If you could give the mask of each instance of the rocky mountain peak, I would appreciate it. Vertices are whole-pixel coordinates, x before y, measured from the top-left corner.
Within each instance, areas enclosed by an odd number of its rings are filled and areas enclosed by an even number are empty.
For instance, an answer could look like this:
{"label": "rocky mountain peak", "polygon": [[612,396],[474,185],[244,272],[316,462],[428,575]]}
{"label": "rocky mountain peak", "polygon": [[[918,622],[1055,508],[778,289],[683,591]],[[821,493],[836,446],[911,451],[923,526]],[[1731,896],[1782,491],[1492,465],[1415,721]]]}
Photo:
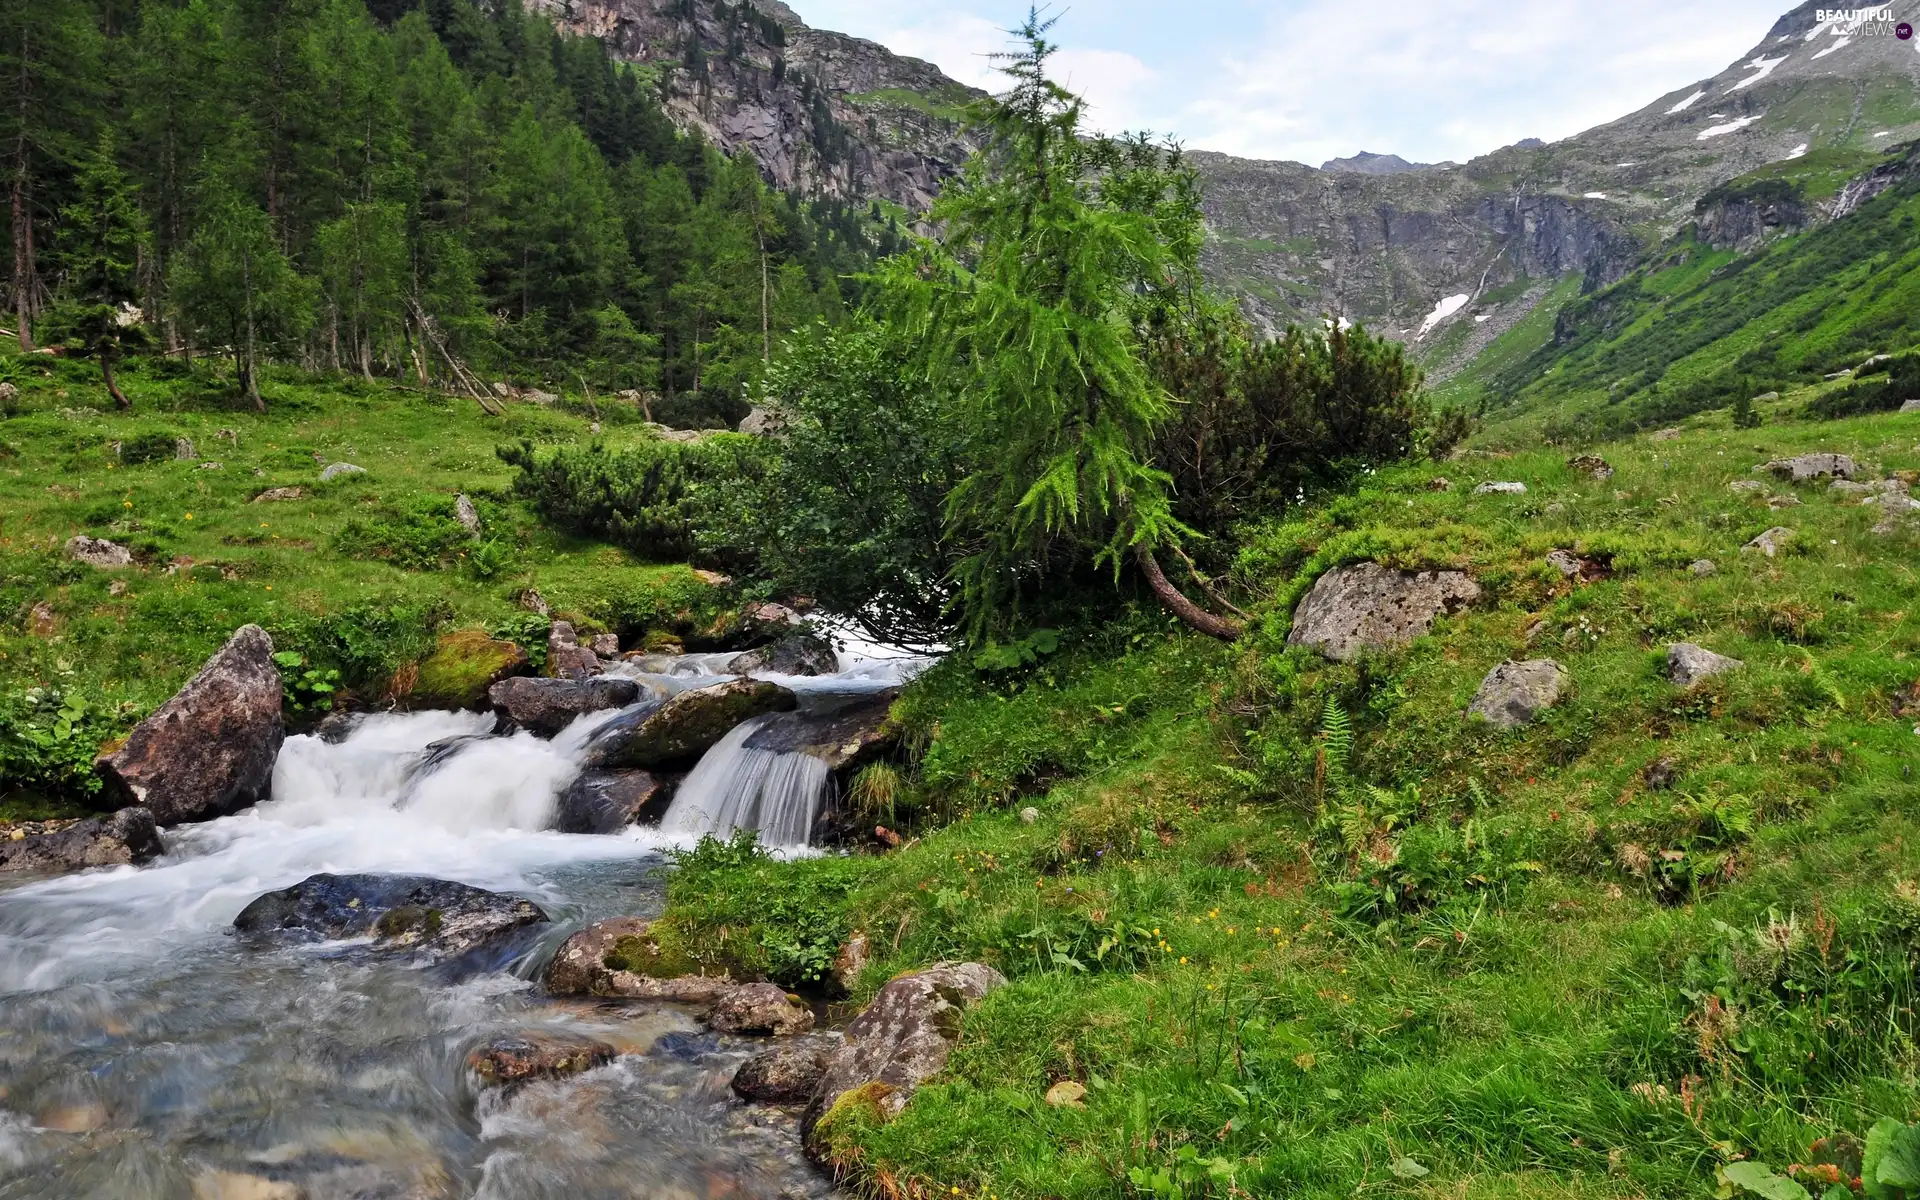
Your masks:
{"label": "rocky mountain peak", "polygon": [[1380,154],[1362,151],[1352,157],[1331,159],[1321,164],[1321,171],[1344,171],[1372,175],[1387,175],[1428,168],[1431,164],[1409,162],[1395,154]]}

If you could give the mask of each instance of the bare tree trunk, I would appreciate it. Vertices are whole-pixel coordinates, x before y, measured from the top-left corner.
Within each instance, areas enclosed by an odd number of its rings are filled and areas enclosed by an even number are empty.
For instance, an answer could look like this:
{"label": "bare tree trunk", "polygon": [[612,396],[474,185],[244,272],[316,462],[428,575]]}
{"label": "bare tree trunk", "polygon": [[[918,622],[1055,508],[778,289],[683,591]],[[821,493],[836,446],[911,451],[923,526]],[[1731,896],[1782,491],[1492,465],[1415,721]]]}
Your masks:
{"label": "bare tree trunk", "polygon": [[103,349],[99,355],[106,387],[114,401],[117,409],[124,411],[132,409],[130,401],[118,386],[113,373],[113,355]]}
{"label": "bare tree trunk", "polygon": [[246,394],[257,412],[266,413],[266,407],[257,386],[256,331],[253,294],[251,283],[251,266],[250,255],[243,254],[242,258],[244,287],[246,300],[245,384]]}
{"label": "bare tree trunk", "polygon": [[360,361],[363,377],[370,382],[374,379],[372,368],[372,339],[368,330],[362,330],[360,334]]}
{"label": "bare tree trunk", "polygon": [[1242,634],[1244,628],[1240,623],[1217,615],[1202,609],[1171,584],[1166,577],[1150,549],[1143,544],[1136,547],[1136,559],[1156,597],[1185,624],[1198,631],[1223,640],[1235,640]]}

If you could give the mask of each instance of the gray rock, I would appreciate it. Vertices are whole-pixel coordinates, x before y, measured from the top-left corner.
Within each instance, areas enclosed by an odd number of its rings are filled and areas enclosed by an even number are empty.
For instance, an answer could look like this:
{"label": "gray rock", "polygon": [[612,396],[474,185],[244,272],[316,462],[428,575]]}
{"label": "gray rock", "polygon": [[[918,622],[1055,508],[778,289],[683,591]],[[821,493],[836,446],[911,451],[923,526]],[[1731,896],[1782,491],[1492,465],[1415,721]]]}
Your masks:
{"label": "gray rock", "polygon": [[612,771],[588,770],[582,772],[559,798],[554,829],[563,833],[601,835],[614,833],[640,820],[650,806],[655,807],[667,797],[668,789],[664,781],[652,773],[641,770]]}
{"label": "gray rock", "polygon": [[1035,807],[1029,806],[1021,809],[1019,815],[1020,821],[1024,824],[1030,825],[1037,822],[1039,815],[1039,810]]}
{"label": "gray rock", "polygon": [[269,488],[252,498],[252,503],[266,503],[299,500],[304,497],[305,491],[301,486]]}
{"label": "gray rock", "polygon": [[1485,676],[1468,710],[1470,716],[1477,716],[1496,729],[1509,730],[1531,723],[1540,713],[1560,701],[1571,678],[1562,665],[1550,658],[1498,664]]}
{"label": "gray rock", "polygon": [[354,464],[342,462],[336,462],[325,467],[321,472],[319,477],[321,482],[328,482],[345,476],[366,474],[365,469]]}
{"label": "gray rock", "polygon": [[1784,508],[1801,506],[1802,502],[1797,496],[1789,495],[1776,495],[1769,498],[1767,502],[1769,508],[1775,510]]}
{"label": "gray rock", "polygon": [[1757,536],[1742,547],[1743,551],[1759,551],[1769,558],[1777,556],[1796,535],[1796,530],[1784,527],[1774,527]]}
{"label": "gray rock", "polygon": [[830,712],[811,706],[808,711],[782,712],[755,730],[746,740],[746,747],[779,752],[803,752],[823,760],[832,771],[840,772],[876,758],[897,742],[899,730],[890,721],[890,708],[898,692],[891,689],[873,696],[860,698]]}
{"label": "gray rock", "polygon": [[590,636],[588,647],[601,660],[617,659],[621,652],[620,639],[617,633],[601,633]]}
{"label": "gray rock", "polygon": [[1835,479],[1830,484],[1828,488],[1829,493],[1844,496],[1852,496],[1856,497],[1871,494],[1876,491],[1872,484],[1841,479]]}
{"label": "gray rock", "polygon": [[845,1041],[830,1057],[818,1090],[802,1118],[801,1131],[811,1153],[819,1153],[811,1137],[816,1126],[843,1095],[877,1082],[887,1087],[875,1100],[885,1116],[896,1115],[920,1084],[943,1068],[958,1034],[963,1010],[1006,982],[1002,974],[979,963],[942,963],[922,971],[898,977],[883,987],[866,1009],[845,1028]]}
{"label": "gray rock", "polygon": [[483,1085],[509,1088],[539,1079],[563,1078],[607,1064],[616,1056],[614,1046],[600,1040],[560,1030],[535,1030],[495,1037],[469,1053],[466,1064]]}
{"label": "gray rock", "polygon": [[1733,481],[1728,484],[1729,490],[1740,492],[1763,492],[1767,490],[1767,486],[1763,481],[1742,479]]}
{"label": "gray rock", "polygon": [[481,532],[481,521],[476,509],[469,497],[463,493],[456,497],[454,509],[455,518],[471,535],[478,537]]}
{"label": "gray rock", "polygon": [[728,672],[742,675],[758,672],[783,675],[814,676],[836,674],[840,667],[832,644],[814,634],[801,632],[790,634],[767,646],[745,652],[730,660],[726,668]]}
{"label": "gray rock", "polygon": [[1673,759],[1663,756],[1650,763],[1643,771],[1643,779],[1650,790],[1665,790],[1670,787],[1678,775],[1678,769]]}
{"label": "gray rock", "polygon": [[1287,644],[1312,646],[1336,661],[1351,661],[1365,651],[1404,646],[1429,631],[1436,616],[1457,611],[1480,598],[1480,589],[1465,573],[1447,570],[1415,572],[1400,571],[1377,563],[1362,563],[1330,570],[1321,576],[1297,607]]}
{"label": "gray rock", "polygon": [[739,432],[756,436],[775,437],[784,436],[786,429],[786,415],[775,407],[755,405],[739,425]]}
{"label": "gray rock", "polygon": [[1566,462],[1569,468],[1586,474],[1596,481],[1602,481],[1611,477],[1616,473],[1614,468],[1600,456],[1589,454],[1573,456]]}
{"label": "gray rock", "polygon": [[555,394],[538,389],[529,389],[520,393],[520,399],[539,405],[550,407],[558,403],[560,397]]}
{"label": "gray rock", "polygon": [[1648,441],[1663,441],[1674,440],[1680,437],[1683,431],[1678,427],[1670,427],[1648,433]]}
{"label": "gray rock", "polygon": [[1902,414],[1908,414],[1920,412],[1920,398],[1905,400],[1898,411]]}
{"label": "gray rock", "polygon": [[657,955],[660,947],[650,937],[650,922],[642,918],[624,917],[600,921],[569,936],[550,962],[544,976],[548,992],[557,995],[587,995],[613,998],[655,1000],[701,1005],[713,1005],[739,984],[727,975],[689,975],[666,978],[655,977],[632,969],[636,962]]}
{"label": "gray rock", "polygon": [[518,676],[500,680],[488,689],[487,695],[496,713],[543,737],[553,737],[581,714],[628,706],[639,698],[642,689],[635,680],[603,675],[582,679]]}
{"label": "gray rock", "polygon": [[1703,680],[1744,666],[1744,661],[1717,654],[1693,643],[1669,644],[1667,658],[1668,674],[1671,682],[1682,687],[1689,687]]}
{"label": "gray rock", "polygon": [[737,1070],[730,1083],[732,1091],[744,1100],[761,1103],[794,1104],[810,1100],[818,1089],[826,1071],[827,1054],[820,1046],[801,1044],[787,1044],[774,1047],[748,1060]]}
{"label": "gray rock", "polygon": [[1793,483],[1803,483],[1826,477],[1851,478],[1857,470],[1854,460],[1848,455],[1832,453],[1813,453],[1767,462],[1765,469]]}
{"label": "gray rock", "polygon": [[32,834],[17,840],[0,840],[0,872],[23,871],[51,874],[101,866],[145,863],[165,851],[151,812],[138,806],[125,808],[104,817],[89,818],[56,832]]}
{"label": "gray rock", "polygon": [[707,1018],[707,1024],[717,1032],[742,1035],[785,1036],[804,1033],[813,1028],[815,1018],[811,1010],[792,1002],[784,991],[775,984],[762,982],[739,985],[724,995],[715,1003]]}
{"label": "gray rock", "polygon": [[161,825],[208,819],[236,811],[268,797],[274,763],[284,737],[281,709],[282,683],[268,635],[256,624],[242,627],[179,692],[133,729],[120,747],[95,761],[108,793],[123,805],[144,805]]}
{"label": "gray rock", "polygon": [[580,645],[574,626],[568,621],[556,620],[551,623],[548,638],[548,653],[547,672],[554,677],[564,679],[583,679],[598,675],[603,667],[597,655],[590,649]]}
{"label": "gray rock", "polygon": [[1474,494],[1525,494],[1528,489],[1524,483],[1516,481],[1486,481],[1473,488]]}
{"label": "gray rock", "polygon": [[180,435],[175,441],[175,459],[179,461],[195,461],[198,457],[197,450],[191,438]]}
{"label": "gray rock", "polygon": [[1717,565],[1710,559],[1701,559],[1692,563],[1689,569],[1694,576],[1703,578],[1712,576],[1717,573]]}
{"label": "gray rock", "polygon": [[133,561],[131,551],[126,547],[108,540],[79,535],[68,540],[64,547],[68,556],[79,562],[98,568],[109,569],[130,566]]}
{"label": "gray rock", "polygon": [[1546,554],[1546,561],[1567,578],[1573,578],[1581,574],[1582,562],[1579,556],[1565,549],[1555,549]]}
{"label": "gray rock", "polygon": [[797,699],[789,689],[761,680],[740,679],[679,693],[656,707],[638,707],[613,719],[594,733],[587,746],[586,766],[600,768],[650,768],[694,761],[736,725],[757,715],[795,709]]}
{"label": "gray rock", "polygon": [[528,927],[549,921],[545,913],[530,901],[440,879],[405,875],[320,873],[283,890],[266,893],[247,905],[234,920],[234,928],[258,943],[293,945],[371,936],[375,951],[406,951],[437,959],[455,958],[508,940]]}

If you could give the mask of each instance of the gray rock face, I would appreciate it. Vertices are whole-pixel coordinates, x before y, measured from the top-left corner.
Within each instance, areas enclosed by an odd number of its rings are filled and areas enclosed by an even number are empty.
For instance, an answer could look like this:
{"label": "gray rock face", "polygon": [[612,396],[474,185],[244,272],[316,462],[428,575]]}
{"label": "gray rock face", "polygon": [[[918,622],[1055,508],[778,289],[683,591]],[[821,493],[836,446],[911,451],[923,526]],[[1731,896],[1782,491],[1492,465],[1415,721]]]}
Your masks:
{"label": "gray rock face", "polygon": [[1473,488],[1474,494],[1509,494],[1513,495],[1524,494],[1528,491],[1524,483],[1516,481],[1486,481]]}
{"label": "gray rock face", "polygon": [[920,1084],[945,1066],[964,1009],[1006,982],[1002,975],[990,967],[976,963],[940,963],[928,969],[896,978],[883,987],[866,1009],[846,1027],[844,1044],[831,1056],[819,1089],[802,1119],[802,1134],[810,1143],[813,1128],[843,1094],[873,1083],[885,1084],[889,1091],[877,1101],[887,1113],[897,1115]]}
{"label": "gray rock face", "polygon": [[1450,570],[1404,572],[1372,562],[1332,569],[1320,577],[1296,609],[1287,644],[1312,646],[1336,661],[1350,661],[1364,651],[1401,647],[1429,631],[1436,616],[1457,611],[1480,598],[1480,588],[1464,573]]}
{"label": "gray rock face", "polygon": [[1706,559],[1697,560],[1688,568],[1695,577],[1703,578],[1712,576],[1717,573],[1717,566],[1712,560]]}
{"label": "gray rock face", "polygon": [[745,652],[730,660],[726,669],[734,674],[765,673],[801,676],[834,675],[840,668],[833,646],[824,639],[810,633],[793,633],[767,646]]}
{"label": "gray rock face", "polygon": [[278,487],[265,490],[253,497],[251,503],[268,503],[299,500],[303,498],[305,494],[304,488],[296,486],[289,487]]}
{"label": "gray rock face", "polygon": [[1668,646],[1668,675],[1671,682],[1682,687],[1690,687],[1703,680],[1744,666],[1744,661],[1717,654],[1693,643],[1675,643]]}
{"label": "gray rock face", "polygon": [[569,936],[549,964],[544,977],[548,992],[557,995],[587,995],[613,998],[655,1000],[710,1006],[740,985],[730,977],[697,975],[658,978],[629,969],[635,963],[617,953],[626,946],[636,952],[632,957],[647,958],[659,950],[650,937],[650,922],[642,918],[623,917],[600,921]]}
{"label": "gray rock face", "polygon": [[737,986],[725,994],[716,1002],[707,1018],[708,1025],[717,1032],[744,1035],[783,1036],[805,1033],[814,1026],[814,1014],[808,1009],[793,1003],[782,989],[771,983],[750,983]]}
{"label": "gray rock face", "polygon": [[598,676],[582,679],[518,676],[500,680],[489,688],[487,695],[496,713],[543,737],[553,737],[581,714],[630,705],[638,699],[641,689],[636,681],[612,676]]}
{"label": "gray rock face", "polygon": [[19,840],[0,840],[0,872],[25,871],[48,874],[79,870],[91,867],[145,863],[165,851],[152,814],[142,807],[128,807],[104,817],[86,819],[58,832],[31,834]]}
{"label": "gray rock face", "polygon": [[586,766],[600,768],[650,768],[693,761],[742,721],[765,713],[793,710],[797,700],[790,690],[762,680],[738,679],[716,685],[679,693],[658,706],[625,712],[595,732],[588,744]]}
{"label": "gray rock face", "polygon": [[1479,717],[1496,729],[1509,730],[1531,723],[1545,710],[1560,701],[1571,679],[1562,665],[1550,658],[1503,663],[1491,670],[1484,678],[1469,708],[1469,715]]}
{"label": "gray rock face", "polygon": [[372,936],[375,950],[412,952],[434,959],[452,958],[501,942],[529,926],[548,922],[548,916],[532,902],[455,882],[419,876],[368,874],[338,875],[321,872],[283,890],[266,893],[247,905],[233,922],[236,930],[261,943],[291,945]]}
{"label": "gray rock face", "polygon": [[751,1102],[782,1104],[802,1103],[812,1098],[825,1074],[827,1055],[817,1046],[788,1044],[777,1046],[750,1059],[737,1070],[729,1085],[737,1096]]}
{"label": "gray rock face", "polygon": [[1769,558],[1776,557],[1796,535],[1796,531],[1786,527],[1774,527],[1757,536],[1742,547],[1743,551],[1757,551]]}
{"label": "gray rock face", "polygon": [[1610,478],[1616,473],[1614,468],[1600,456],[1589,454],[1573,456],[1566,462],[1569,468],[1587,475],[1595,481],[1602,481]]}
{"label": "gray rock face", "polygon": [[134,728],[119,748],[95,761],[109,794],[125,805],[143,805],[161,825],[209,819],[254,804],[268,796],[274,762],[285,735],[281,716],[282,684],[269,636],[256,624],[242,627],[178,693]]}
{"label": "gray rock face", "polygon": [[658,776],[643,770],[612,771],[588,770],[581,773],[560,798],[554,828],[561,833],[602,835],[614,833],[640,820],[647,809],[666,798],[668,788]]}
{"label": "gray rock face", "polygon": [[344,476],[366,474],[365,469],[351,463],[337,462],[327,466],[320,472],[320,482],[328,482]]}
{"label": "gray rock face", "polygon": [[478,537],[481,532],[481,521],[476,509],[470,498],[463,493],[456,497],[454,511],[455,519],[471,534]]}
{"label": "gray rock face", "polygon": [[552,622],[549,632],[547,671],[554,677],[564,679],[583,679],[600,674],[602,667],[599,657],[590,649],[581,645],[574,627],[569,621],[557,620]]}
{"label": "gray rock face", "polygon": [[1898,411],[1902,414],[1908,414],[1920,412],[1920,398],[1905,400]]}
{"label": "gray rock face", "polygon": [[468,1054],[467,1065],[485,1086],[511,1087],[538,1079],[562,1078],[604,1065],[615,1057],[614,1047],[599,1040],[563,1031],[540,1030],[495,1037]]}
{"label": "gray rock face", "polygon": [[746,417],[741,420],[738,427],[739,432],[756,436],[773,437],[785,436],[786,428],[786,416],[779,408],[754,405]]}
{"label": "gray rock face", "polygon": [[1850,480],[1857,470],[1854,460],[1848,455],[1832,453],[1812,453],[1768,462],[1765,468],[1779,477],[1794,483],[1802,483],[1828,477]]}
{"label": "gray rock face", "polygon": [[755,730],[746,740],[747,747],[782,752],[800,751],[825,761],[832,771],[841,771],[875,758],[897,742],[898,731],[889,721],[890,706],[898,693],[891,690],[849,705],[833,713],[797,712],[782,714]]}
{"label": "gray rock face", "polygon": [[126,547],[105,539],[97,539],[82,535],[69,539],[64,548],[70,558],[95,568],[110,569],[130,566],[133,561],[131,551]]}
{"label": "gray rock face", "polygon": [[599,658],[604,661],[618,658],[621,651],[619,635],[612,633],[600,633],[592,636],[588,642],[588,647]]}

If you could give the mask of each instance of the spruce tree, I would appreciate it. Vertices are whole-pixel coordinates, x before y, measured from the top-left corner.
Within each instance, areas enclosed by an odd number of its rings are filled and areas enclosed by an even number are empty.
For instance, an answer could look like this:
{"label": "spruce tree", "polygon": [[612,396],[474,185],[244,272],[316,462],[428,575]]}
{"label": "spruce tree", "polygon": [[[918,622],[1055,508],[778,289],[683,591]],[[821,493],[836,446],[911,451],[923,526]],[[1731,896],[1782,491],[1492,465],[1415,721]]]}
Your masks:
{"label": "spruce tree", "polygon": [[61,210],[57,243],[69,297],[57,314],[73,353],[99,359],[106,388],[120,410],[132,405],[115,381],[113,367],[127,353],[147,348],[150,343],[136,302],[140,296],[139,270],[147,241],[146,219],[136,202],[135,189],[117,163],[118,144],[109,130],[102,133],[92,153],[83,162],[75,181],[76,199]]}

